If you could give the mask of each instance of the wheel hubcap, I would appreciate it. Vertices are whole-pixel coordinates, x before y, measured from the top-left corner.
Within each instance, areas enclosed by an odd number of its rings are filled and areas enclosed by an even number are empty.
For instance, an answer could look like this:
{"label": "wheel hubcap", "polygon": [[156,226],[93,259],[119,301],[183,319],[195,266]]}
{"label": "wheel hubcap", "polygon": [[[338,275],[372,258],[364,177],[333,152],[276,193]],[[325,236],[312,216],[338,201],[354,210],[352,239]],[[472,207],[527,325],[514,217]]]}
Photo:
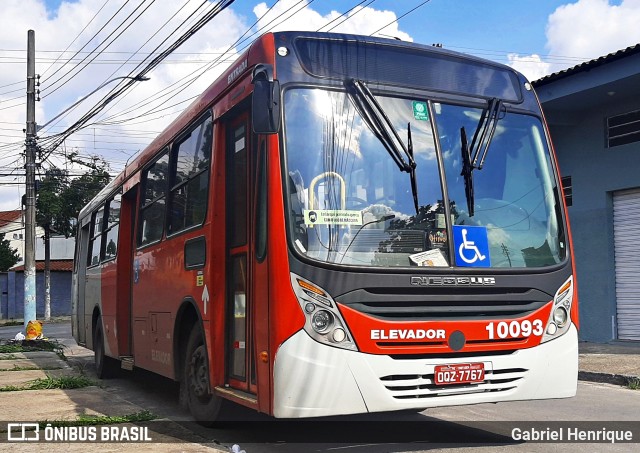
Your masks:
{"label": "wheel hubcap", "polygon": [[194,352],[191,358],[190,381],[194,394],[199,398],[203,398],[208,396],[208,389],[209,385],[208,380],[208,369],[204,347],[202,344]]}

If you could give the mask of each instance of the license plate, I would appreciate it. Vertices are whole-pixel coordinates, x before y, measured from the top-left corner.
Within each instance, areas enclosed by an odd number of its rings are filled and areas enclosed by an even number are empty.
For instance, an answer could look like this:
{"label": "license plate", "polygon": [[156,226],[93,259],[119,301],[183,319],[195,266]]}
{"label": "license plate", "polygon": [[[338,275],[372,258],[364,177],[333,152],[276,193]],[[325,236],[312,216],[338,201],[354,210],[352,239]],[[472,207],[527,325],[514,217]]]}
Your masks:
{"label": "license plate", "polygon": [[434,383],[438,385],[464,384],[477,383],[484,381],[484,363],[468,363],[466,364],[456,364],[435,366],[434,375]]}

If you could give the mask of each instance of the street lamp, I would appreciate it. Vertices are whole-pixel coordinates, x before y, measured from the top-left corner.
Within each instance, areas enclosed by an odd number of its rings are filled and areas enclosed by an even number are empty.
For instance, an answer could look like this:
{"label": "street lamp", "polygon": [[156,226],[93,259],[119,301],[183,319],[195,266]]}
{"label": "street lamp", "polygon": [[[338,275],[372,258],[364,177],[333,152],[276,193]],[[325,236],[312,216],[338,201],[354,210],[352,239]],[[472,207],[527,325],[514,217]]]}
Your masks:
{"label": "street lamp", "polygon": [[83,97],[61,112],[42,126],[37,125],[36,127],[37,131],[41,130],[52,123],[71,110],[79,104],[95,93],[105,86],[114,81],[123,79],[127,79],[137,81],[144,81],[151,80],[147,77],[138,75],[134,77],[128,76],[124,76],[116,77],[105,82]]}

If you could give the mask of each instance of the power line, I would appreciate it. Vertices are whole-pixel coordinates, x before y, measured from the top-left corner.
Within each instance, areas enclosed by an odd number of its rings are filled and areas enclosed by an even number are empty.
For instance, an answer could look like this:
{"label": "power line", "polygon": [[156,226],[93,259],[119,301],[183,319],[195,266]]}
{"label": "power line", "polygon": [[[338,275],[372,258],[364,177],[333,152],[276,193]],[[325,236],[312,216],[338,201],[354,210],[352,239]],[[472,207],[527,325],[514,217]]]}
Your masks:
{"label": "power line", "polygon": [[[199,20],[184,33],[172,44],[138,73],[135,77],[139,78],[143,77],[158,65],[160,61],[180,46],[211,20],[236,0],[222,0],[216,4]],[[129,80],[123,82],[122,86],[114,88],[110,93],[105,96],[101,102],[84,115],[66,130],[49,146],[49,150],[45,158],[70,135],[84,126],[88,121],[99,113],[112,101],[129,89],[135,82],[135,80]]]}
{"label": "power line", "polygon": [[413,12],[427,3],[431,1],[429,0],[424,0],[423,2],[418,5],[397,18],[393,21],[384,26],[370,34],[370,36],[371,36],[379,32],[390,25],[396,22],[400,22],[398,21],[403,18],[409,14]]}
{"label": "power line", "polygon": [[[230,45],[226,51],[222,53],[214,60],[204,67],[199,69],[191,78],[187,80],[188,76],[183,78],[167,87],[154,95],[154,96],[147,100],[147,104],[166,97],[167,98],[158,105],[146,112],[146,115],[167,109],[158,109],[160,107],[190,86],[208,70],[220,64],[221,60],[237,43],[241,42],[242,38],[264,17],[270,12],[278,1],[276,1],[261,18],[257,19],[234,43]],[[121,124],[138,118],[142,115],[137,115],[134,117],[121,120],[115,120],[118,116],[122,116],[137,110],[137,105],[109,117],[105,118],[93,124]],[[180,103],[188,102],[198,96],[194,96]],[[110,111],[117,103],[106,110],[103,114]],[[162,115],[160,118],[168,115]],[[177,85],[182,82],[178,87]]]}
{"label": "power line", "polygon": [[[94,40],[103,29],[112,21],[129,2],[131,0],[127,0],[105,23],[89,40],[87,40],[86,44],[79,49],[79,51],[75,53],[71,58],[75,57],[78,53],[80,50],[81,51]],[[50,77],[54,76],[65,66],[64,64],[55,71]],[[91,55],[96,50],[94,49],[87,55]],[[61,79],[61,77],[52,83],[52,85]],[[66,76],[69,72],[64,75]]]}
{"label": "power line", "polygon": [[7,84],[0,86],[0,88],[5,88],[10,86],[19,85],[17,84],[22,84],[25,82],[23,81],[18,81],[20,82],[16,82]]}
{"label": "power line", "polygon": [[[143,0],[125,20],[101,42],[96,49],[100,48],[105,42],[105,40],[110,38],[117,32],[119,33],[104,46],[107,48],[112,44],[128,29],[151,7],[156,0],[151,0],[147,7],[142,10],[126,27],[118,32],[119,28],[123,26],[144,4],[148,0]],[[68,83],[71,79],[75,77],[81,72],[96,58],[100,55],[102,51],[99,51],[90,61],[83,66],[71,77],[63,83],[42,97],[42,99],[54,93]],[[56,82],[57,82],[63,78],[60,78],[53,82],[51,86],[54,86]],[[131,0],[127,0],[126,4]],[[78,67],[75,65],[74,69]],[[84,59],[88,58],[88,56]]]}
{"label": "power line", "polygon": [[[259,18],[233,43],[220,56],[198,71],[189,79],[185,77],[174,83],[157,94],[147,101],[149,103],[167,97],[163,102],[147,113],[155,113],[159,107],[170,100],[190,86],[204,74],[209,70],[217,66],[225,60],[221,59],[232,49],[241,44],[240,53],[246,48],[241,46],[258,33],[263,31],[264,26],[257,31],[251,34],[248,33],[265,17],[269,14],[278,2],[276,0],[268,10]],[[136,111],[136,106],[129,109],[106,118],[95,124],[121,124],[139,118],[140,114],[132,118],[115,121],[115,118]],[[299,12],[315,0],[311,0],[308,4],[303,4],[304,0],[300,0],[289,9],[291,10],[303,2],[302,7],[294,11],[282,20],[268,29],[267,32]],[[273,24],[272,20],[265,25]],[[174,86],[174,90],[168,90]],[[198,97],[194,95],[191,99]],[[182,84],[177,86],[180,82]],[[138,124],[142,122],[134,123]]]}
{"label": "power line", "polygon": [[[160,26],[157,31],[153,34],[139,47],[137,51],[132,54],[131,58],[143,49],[146,44],[147,44],[172,20],[186,7],[187,3],[185,3],[182,7],[178,9],[175,13]],[[179,30],[187,21],[185,19],[179,26],[175,28],[173,32],[168,35],[156,48],[141,63],[147,60],[147,58],[154,54],[156,50],[158,50],[166,40]],[[208,0],[203,1],[190,16],[193,17],[204,5],[208,3]],[[113,108],[113,106],[120,102],[122,98],[115,103],[109,109]],[[119,68],[111,74],[113,75]],[[158,52],[156,56],[161,55]],[[123,63],[120,68],[125,64]]]}
{"label": "power line", "polygon": [[[64,51],[63,50],[53,63],[43,71],[41,75],[44,76],[47,72],[54,64],[58,62],[60,58],[61,58],[82,34],[95,19],[102,10],[108,4],[110,0],[106,0],[100,8],[96,13],[89,21],[85,26],[71,42]],[[57,70],[51,75],[54,75],[59,71]],[[72,58],[79,53],[75,53],[71,58]],[[91,42],[91,38],[87,43]],[[59,68],[60,69],[63,67]]]}
{"label": "power line", "polygon": [[337,24],[327,30],[328,32],[333,30],[343,23],[350,19],[354,16],[362,11],[377,0],[370,0],[367,4],[353,14],[349,16],[346,15],[357,7],[361,5],[365,1],[362,1],[353,7],[349,10],[342,14],[323,26],[316,31],[321,31],[325,26],[329,25],[341,17],[346,16],[344,19]]}

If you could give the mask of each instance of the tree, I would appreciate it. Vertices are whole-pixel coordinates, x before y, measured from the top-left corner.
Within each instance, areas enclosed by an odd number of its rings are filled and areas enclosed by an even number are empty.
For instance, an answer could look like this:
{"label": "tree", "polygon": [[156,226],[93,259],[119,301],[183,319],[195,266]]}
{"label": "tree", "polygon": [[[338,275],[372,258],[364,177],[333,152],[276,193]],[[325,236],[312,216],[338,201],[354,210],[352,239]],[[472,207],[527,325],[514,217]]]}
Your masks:
{"label": "tree", "polygon": [[74,222],[80,211],[110,180],[106,162],[93,159],[91,163],[84,163],[91,168],[80,177],[72,178],[63,170],[55,168],[48,171],[39,186],[36,208],[36,222],[43,228],[68,237],[75,236]]}
{"label": "tree", "polygon": [[0,272],[5,272],[19,261],[20,257],[16,249],[14,249],[10,246],[10,242],[3,238],[0,242]]}
{"label": "tree", "polygon": [[105,161],[94,158],[91,163],[83,163],[91,169],[77,178],[71,179],[67,172],[60,169],[54,168],[48,171],[39,186],[36,205],[36,221],[45,231],[44,237],[45,247],[45,320],[50,319],[50,236],[52,231],[67,237],[75,236],[74,222],[83,206],[87,204],[109,181],[110,177],[107,171],[108,166]]}

